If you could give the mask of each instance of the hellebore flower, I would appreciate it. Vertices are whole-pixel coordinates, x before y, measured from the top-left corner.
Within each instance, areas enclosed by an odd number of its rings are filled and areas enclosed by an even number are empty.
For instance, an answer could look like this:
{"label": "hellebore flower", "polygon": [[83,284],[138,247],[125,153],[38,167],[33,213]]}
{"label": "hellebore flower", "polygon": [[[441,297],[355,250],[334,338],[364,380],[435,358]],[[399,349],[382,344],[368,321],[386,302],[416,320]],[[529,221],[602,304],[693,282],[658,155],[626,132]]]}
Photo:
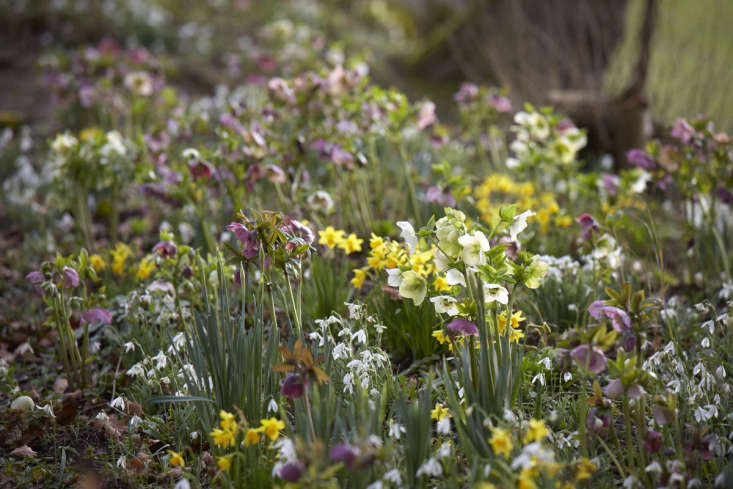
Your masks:
{"label": "hellebore flower", "polygon": [[415,305],[418,306],[423,302],[427,292],[427,283],[424,277],[411,270],[402,273],[402,281],[399,286],[399,294],[403,297],[412,299]]}
{"label": "hellebore flower", "polygon": [[154,247],[152,251],[164,257],[171,257],[175,255],[177,250],[176,246],[173,242],[166,240],[158,242]]}
{"label": "hellebore flower", "polygon": [[279,473],[279,477],[288,482],[294,483],[299,480],[304,470],[303,466],[297,462],[287,462],[280,467]]}
{"label": "hellebore flower", "polygon": [[469,266],[474,266],[486,263],[485,262],[485,253],[490,250],[490,245],[485,235],[480,231],[475,231],[471,234],[466,234],[458,238],[458,242],[463,248],[461,256],[465,264]]}
{"label": "hellebore flower", "polygon": [[214,167],[209,163],[201,159],[197,159],[188,163],[189,169],[194,179],[205,178],[209,178],[213,176],[215,172]]}
{"label": "hellebore flower", "polygon": [[663,437],[661,433],[653,430],[649,430],[643,442],[645,450],[649,453],[655,453],[661,449],[663,441]]}
{"label": "hellebore flower", "polygon": [[506,288],[498,284],[484,284],[484,297],[485,303],[490,303],[495,301],[501,304],[506,305],[508,301],[509,294]]}
{"label": "hellebore flower", "polygon": [[103,324],[110,324],[112,316],[110,311],[106,309],[102,308],[92,308],[94,309],[89,309],[83,312],[81,316],[81,320],[86,323],[91,324],[98,322],[100,322]]}
{"label": "hellebore flower", "polygon": [[414,254],[417,248],[418,239],[415,232],[413,226],[409,222],[405,221],[399,221],[395,224],[401,229],[400,237],[404,239],[409,248],[411,254]]}
{"label": "hellebore flower", "polygon": [[582,226],[584,230],[583,235],[583,239],[587,241],[591,239],[594,232],[600,232],[600,226],[596,220],[588,213],[585,213],[580,216],[576,218],[576,223],[577,222]]}
{"label": "hellebore flower", "polygon": [[40,271],[36,270],[27,274],[25,278],[31,283],[34,284],[40,283],[44,281],[45,277]]}
{"label": "hellebore flower", "polygon": [[434,305],[435,309],[437,313],[444,313],[450,316],[454,316],[458,314],[459,310],[457,306],[457,301],[454,297],[445,295],[441,295],[439,296],[431,297],[430,300]]}
{"label": "hellebore flower", "polygon": [[236,239],[244,245],[243,254],[246,258],[252,258],[258,255],[259,249],[259,242],[257,238],[257,233],[255,230],[249,231],[243,224],[234,222],[225,227],[235,235]]}
{"label": "hellebore flower", "polygon": [[447,326],[448,331],[454,334],[458,334],[459,333],[465,336],[478,336],[479,332],[478,328],[476,324],[464,318],[457,318],[450,322]]}
{"label": "hellebore flower", "polygon": [[601,299],[590,304],[588,311],[594,319],[599,319],[606,318],[610,319],[615,330],[620,332],[631,328],[631,321],[629,316],[624,310],[614,306],[607,306]]}
{"label": "hellebore flower", "polygon": [[64,267],[63,272],[63,286],[66,288],[70,288],[75,287],[79,285],[80,281],[77,271],[75,269],[68,267]]}
{"label": "hellebore flower", "polygon": [[426,190],[425,199],[427,202],[432,203],[445,207],[454,207],[456,204],[456,200],[450,192],[445,192],[438,186],[431,186]]}
{"label": "hellebore flower", "polygon": [[458,92],[454,95],[454,99],[459,103],[465,103],[470,101],[477,96],[479,91],[477,86],[475,84],[467,82],[462,83]]}
{"label": "hellebore flower", "polygon": [[504,113],[510,113],[512,110],[512,104],[510,99],[503,96],[495,95],[490,98],[489,103],[497,112]]}
{"label": "hellebore flower", "polygon": [[422,130],[431,125],[437,120],[435,112],[435,103],[428,101],[422,104],[419,109],[418,114],[418,118],[417,125],[420,130]]}
{"label": "hellebore flower", "polygon": [[606,368],[607,360],[603,351],[597,347],[584,344],[573,349],[570,354],[577,365],[581,367],[587,368],[592,372],[597,374],[601,372]]}
{"label": "hellebore flower", "polygon": [[527,219],[530,217],[535,215],[536,213],[530,210],[528,210],[514,217],[514,219],[510,225],[509,230],[510,236],[512,241],[517,241],[517,237],[527,226]]}
{"label": "hellebore flower", "polygon": [[[612,379],[603,391],[610,398],[614,399],[620,397],[624,391],[624,387],[622,381],[619,379]],[[626,389],[626,393],[629,399],[636,400],[640,399],[646,391],[638,384],[632,384]]]}
{"label": "hellebore flower", "polygon": [[286,183],[286,177],[285,173],[278,165],[269,164],[264,166],[263,171],[263,175],[266,179],[272,183]]}
{"label": "hellebore flower", "polygon": [[289,398],[293,399],[302,397],[308,384],[307,378],[303,379],[301,375],[294,373],[289,373],[284,380],[281,387],[281,394]]}
{"label": "hellebore flower", "polygon": [[629,162],[639,168],[646,170],[650,170],[655,168],[656,164],[654,160],[646,153],[642,150],[638,149],[632,149],[627,152],[626,156]]}
{"label": "hellebore flower", "polygon": [[672,137],[679,139],[683,144],[688,144],[692,138],[695,134],[695,130],[687,121],[683,119],[678,117],[676,120],[670,133]]}
{"label": "hellebore flower", "polygon": [[350,469],[354,469],[356,465],[355,462],[359,453],[358,448],[352,446],[346,443],[340,443],[333,446],[330,451],[330,458],[334,461],[342,462]]}

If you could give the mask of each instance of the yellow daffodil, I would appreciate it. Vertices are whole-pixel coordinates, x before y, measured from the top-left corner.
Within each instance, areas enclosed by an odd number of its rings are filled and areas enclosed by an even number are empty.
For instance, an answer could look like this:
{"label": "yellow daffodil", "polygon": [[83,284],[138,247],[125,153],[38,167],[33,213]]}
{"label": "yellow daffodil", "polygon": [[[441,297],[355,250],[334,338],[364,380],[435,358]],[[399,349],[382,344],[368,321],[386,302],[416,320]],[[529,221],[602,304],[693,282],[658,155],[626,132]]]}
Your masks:
{"label": "yellow daffodil", "polygon": [[97,273],[105,269],[107,265],[105,261],[101,256],[97,254],[92,254],[94,255],[89,256],[89,261],[92,266]]}
{"label": "yellow daffodil", "polygon": [[235,442],[235,438],[236,432],[228,430],[224,430],[217,428],[212,430],[210,434],[213,440],[215,445],[222,447],[233,446]]}
{"label": "yellow daffodil", "polygon": [[451,287],[448,283],[445,277],[441,276],[437,276],[434,281],[432,285],[434,290],[438,292],[443,292],[447,291],[451,289]]}
{"label": "yellow daffodil", "polygon": [[362,251],[362,247],[363,239],[358,238],[354,233],[351,233],[337,245],[344,250],[347,255],[356,252]]}
{"label": "yellow daffodil", "polygon": [[361,289],[365,280],[366,276],[366,269],[362,268],[353,270],[354,276],[350,282],[356,289]]}
{"label": "yellow daffodil", "polygon": [[499,428],[492,428],[492,435],[489,441],[490,444],[494,453],[498,455],[502,455],[508,459],[513,448],[513,444],[508,430]]}
{"label": "yellow daffodil", "polygon": [[524,468],[520,473],[517,488],[520,489],[537,489],[537,486],[534,480],[534,473],[532,468]]}
{"label": "yellow daffodil", "polygon": [[431,335],[440,343],[438,344],[443,344],[449,340],[442,329],[437,329],[439,330],[434,330]]}
{"label": "yellow daffodil", "polygon": [[230,471],[232,462],[233,454],[229,454],[231,455],[221,456],[217,458],[217,466],[222,470],[228,472]]}
{"label": "yellow daffodil", "polygon": [[132,251],[129,246],[123,243],[118,243],[113,250],[110,251],[110,256],[111,254],[113,262],[112,266],[112,270],[116,275],[120,276],[124,274],[125,270],[125,260],[132,255]]}
{"label": "yellow daffodil", "polygon": [[525,336],[523,332],[519,329],[513,329],[513,327],[510,333],[510,338],[509,338],[511,342],[517,343]]}
{"label": "yellow daffodil", "polygon": [[145,258],[140,261],[136,275],[137,279],[143,280],[149,277],[151,273],[155,268],[155,262],[150,258]]}
{"label": "yellow daffodil", "polygon": [[451,416],[448,408],[439,403],[436,403],[434,408],[431,412],[431,419],[439,421],[443,419]]}
{"label": "yellow daffodil", "polygon": [[281,430],[285,428],[284,422],[273,417],[269,419],[261,419],[261,428],[266,436],[272,441],[277,439]]}
{"label": "yellow daffodil", "polygon": [[370,249],[374,250],[379,248],[383,248],[385,243],[383,238],[372,233],[369,241]]}
{"label": "yellow daffodil", "polygon": [[597,469],[597,465],[588,459],[583,456],[578,462],[576,469],[576,480],[578,481],[588,479],[590,479],[592,475]]}
{"label": "yellow daffodil", "polygon": [[176,466],[183,467],[185,464],[183,457],[181,453],[170,450],[168,450],[168,454],[170,455],[169,462],[172,466]]}
{"label": "yellow daffodil", "polygon": [[524,438],[524,443],[527,443],[537,441],[541,441],[548,435],[549,431],[545,424],[543,420],[539,420],[532,418],[529,422],[529,427],[527,432]]}
{"label": "yellow daffodil", "polygon": [[260,435],[263,431],[263,428],[253,429],[251,428],[246,431],[244,442],[246,446],[254,445],[260,442]]}
{"label": "yellow daffodil", "polygon": [[235,431],[238,425],[234,414],[228,412],[222,409],[219,414],[221,419],[220,424],[221,428],[225,430],[231,431]]}
{"label": "yellow daffodil", "polygon": [[343,236],[345,232],[342,230],[335,230],[332,226],[328,226],[325,230],[319,230],[319,243],[327,246],[332,249],[339,245],[342,241],[344,239]]}

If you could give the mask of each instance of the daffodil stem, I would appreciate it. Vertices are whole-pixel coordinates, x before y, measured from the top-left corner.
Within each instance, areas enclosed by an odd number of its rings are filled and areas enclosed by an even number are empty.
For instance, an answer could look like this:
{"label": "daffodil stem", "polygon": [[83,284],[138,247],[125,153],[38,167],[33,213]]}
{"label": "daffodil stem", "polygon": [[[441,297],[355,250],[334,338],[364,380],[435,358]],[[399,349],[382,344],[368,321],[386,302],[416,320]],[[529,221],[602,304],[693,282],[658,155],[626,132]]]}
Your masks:
{"label": "daffodil stem", "polygon": [[312,417],[310,404],[308,392],[309,390],[307,386],[305,386],[303,399],[307,418],[309,426],[309,430],[311,438],[311,442],[315,442],[316,438],[314,423]]}

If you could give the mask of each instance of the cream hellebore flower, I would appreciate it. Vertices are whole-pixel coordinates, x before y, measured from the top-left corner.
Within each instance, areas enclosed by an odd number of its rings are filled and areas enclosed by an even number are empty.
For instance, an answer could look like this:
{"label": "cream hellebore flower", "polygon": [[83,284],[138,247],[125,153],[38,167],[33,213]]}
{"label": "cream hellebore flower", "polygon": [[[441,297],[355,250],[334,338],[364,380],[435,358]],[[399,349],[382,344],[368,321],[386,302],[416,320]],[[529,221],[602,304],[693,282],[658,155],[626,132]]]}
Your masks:
{"label": "cream hellebore flower", "polygon": [[452,258],[456,258],[461,253],[462,248],[458,241],[465,219],[465,214],[459,211],[454,211],[451,216],[446,215],[437,221],[435,225],[439,248]]}
{"label": "cream hellebore flower", "polygon": [[400,237],[404,239],[410,250],[410,254],[414,254],[417,248],[418,239],[415,232],[413,226],[409,222],[405,221],[399,221],[395,224],[402,230]]}
{"label": "cream hellebore flower", "polygon": [[464,275],[458,270],[454,268],[446,271],[446,280],[448,284],[452,286],[455,285],[461,285],[466,287]]}
{"label": "cream hellebore flower", "polygon": [[447,256],[440,250],[436,250],[433,255],[433,262],[438,271],[443,271],[447,269],[449,265],[449,260]]}
{"label": "cream hellebore flower", "polygon": [[512,241],[517,241],[517,237],[527,226],[527,219],[530,217],[535,215],[536,213],[530,210],[528,210],[514,217],[514,219],[510,225],[509,228],[510,237]]}
{"label": "cream hellebore flower", "polygon": [[549,265],[540,260],[538,256],[534,256],[531,264],[526,269],[527,274],[525,280],[525,285],[531,289],[535,289],[539,287],[549,268]]}
{"label": "cream hellebore flower", "polygon": [[485,303],[491,303],[495,301],[501,304],[506,305],[508,302],[508,292],[506,288],[498,284],[484,284],[484,295]]}
{"label": "cream hellebore flower", "polygon": [[441,295],[430,298],[430,300],[434,305],[436,312],[448,314],[450,316],[454,316],[458,314],[459,310],[457,306],[457,300],[453,297],[445,295]]}
{"label": "cream hellebore flower", "polygon": [[78,144],[78,140],[74,136],[67,132],[57,135],[51,145],[52,150],[57,153],[60,153],[74,148]]}
{"label": "cream hellebore flower", "polygon": [[461,256],[465,264],[469,266],[474,266],[486,263],[485,262],[485,255],[483,255],[491,249],[487,237],[480,231],[475,231],[471,234],[467,234],[460,237],[458,241],[463,247]]}
{"label": "cream hellebore flower", "polygon": [[399,294],[403,297],[412,299],[415,305],[420,305],[423,301],[427,292],[427,280],[412,270],[407,271],[402,273],[402,280],[399,287]]}

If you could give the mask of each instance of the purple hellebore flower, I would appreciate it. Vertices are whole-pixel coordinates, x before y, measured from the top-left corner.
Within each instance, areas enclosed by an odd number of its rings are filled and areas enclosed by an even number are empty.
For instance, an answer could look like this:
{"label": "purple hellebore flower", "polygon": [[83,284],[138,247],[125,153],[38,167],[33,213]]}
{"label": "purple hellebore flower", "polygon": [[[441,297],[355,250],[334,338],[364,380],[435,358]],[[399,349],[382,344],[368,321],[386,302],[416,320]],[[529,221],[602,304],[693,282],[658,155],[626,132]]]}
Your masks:
{"label": "purple hellebore flower", "polygon": [[602,315],[603,315],[611,320],[613,327],[616,331],[622,331],[631,328],[631,321],[628,315],[624,310],[614,306],[605,306],[602,310]]}
{"label": "purple hellebore flower", "polygon": [[462,83],[458,92],[454,95],[454,99],[459,103],[464,103],[469,102],[477,96],[479,91],[477,86],[475,84],[467,82]]}
{"label": "purple hellebore flower", "polygon": [[246,228],[243,224],[234,222],[227,226],[226,229],[232,232],[239,241],[244,245],[243,254],[246,258],[252,258],[258,255],[259,249],[259,243],[257,237],[257,232],[253,230],[251,231]]}
{"label": "purple hellebore flower", "polygon": [[478,336],[479,332],[478,328],[476,324],[464,318],[456,318],[450,322],[447,326],[448,331],[454,334],[461,334],[465,336]]}
{"label": "purple hellebore flower", "polygon": [[182,274],[184,278],[190,279],[193,275],[193,270],[191,266],[189,265],[185,265],[182,270]]}
{"label": "purple hellebore flower", "polygon": [[497,112],[504,113],[510,113],[512,110],[512,104],[510,99],[506,97],[502,96],[495,95],[490,98],[489,103]]}
{"label": "purple hellebore flower", "polygon": [[620,179],[617,175],[609,174],[604,174],[601,181],[601,184],[607,191],[611,196],[616,195],[620,183]]}
{"label": "purple hellebore flower", "polygon": [[168,240],[164,240],[157,243],[153,248],[153,252],[165,257],[170,257],[175,256],[177,249],[176,245],[172,242]]}
{"label": "purple hellebore flower", "polygon": [[279,166],[271,164],[263,166],[263,175],[266,179],[272,183],[286,183],[286,177],[285,173]]}
{"label": "purple hellebore flower", "polygon": [[359,453],[358,449],[347,443],[340,443],[333,446],[330,451],[330,456],[331,460],[343,462],[350,469],[355,468],[355,462]]}
{"label": "purple hellebore flower", "polygon": [[[605,395],[613,399],[620,397],[624,391],[624,387],[622,381],[619,379],[612,379],[604,390]],[[633,384],[625,390],[629,399],[636,400],[640,399],[646,391],[638,384]]]}
{"label": "purple hellebore flower", "polygon": [[79,276],[76,270],[72,268],[68,267],[64,267],[63,272],[63,287],[68,288],[77,287],[80,282]]}
{"label": "purple hellebore flower", "polygon": [[674,420],[674,411],[664,406],[656,404],[652,408],[652,413],[656,423],[662,426],[668,424],[672,423]]}
{"label": "purple hellebore flower", "polygon": [[456,203],[455,199],[450,192],[445,192],[438,186],[432,186],[427,189],[425,197],[426,201],[431,203],[435,203],[443,207],[455,207]]}
{"label": "purple hellebore flower", "polygon": [[98,322],[109,325],[111,322],[112,316],[110,311],[106,309],[102,308],[93,308],[87,310],[82,313],[81,318],[82,322],[86,323],[91,324]]}
{"label": "purple hellebore flower", "polygon": [[242,136],[245,136],[247,132],[245,128],[238,119],[237,119],[232,115],[228,113],[223,113],[219,118],[219,122],[223,125],[235,131]]}
{"label": "purple hellebore flower", "polygon": [[582,367],[586,367],[592,372],[597,374],[601,372],[606,368],[607,360],[603,350],[597,347],[584,344],[573,349],[570,354],[571,356],[578,366]]}
{"label": "purple hellebore flower", "polygon": [[437,119],[435,112],[435,103],[428,101],[422,104],[418,112],[418,118],[417,125],[420,130],[422,130],[434,124]]}
{"label": "purple hellebore flower", "polygon": [[695,131],[693,127],[684,119],[678,117],[675,122],[671,130],[670,134],[674,137],[680,140],[683,144],[688,144],[694,135]]}
{"label": "purple hellebore flower", "polygon": [[300,478],[304,470],[303,466],[297,462],[288,462],[281,466],[278,476],[284,480],[292,483],[297,482]]}
{"label": "purple hellebore flower", "polygon": [[302,239],[309,244],[312,244],[315,238],[315,235],[311,228],[307,226],[301,222],[288,216],[283,219],[286,224],[281,230],[287,233],[298,237]]}
{"label": "purple hellebore flower", "polygon": [[331,150],[330,154],[330,158],[333,163],[340,166],[344,164],[349,167],[352,165],[354,159],[352,154],[344,150],[338,145],[334,145]]}
{"label": "purple hellebore flower", "polygon": [[649,430],[643,442],[645,450],[649,453],[655,453],[661,449],[663,441],[663,437],[661,433],[653,430]]}
{"label": "purple hellebore flower", "polygon": [[594,232],[600,232],[600,226],[598,222],[588,213],[584,213],[576,218],[576,222],[577,222],[582,226],[584,230],[583,235],[583,239],[587,241],[591,239]]}
{"label": "purple hellebore flower", "polygon": [[625,350],[629,352],[633,351],[636,345],[636,336],[633,331],[629,330],[624,331],[622,339],[622,344]]}
{"label": "purple hellebore flower", "polygon": [[602,315],[602,310],[605,306],[605,302],[602,300],[597,300],[590,304],[587,309],[588,311],[594,319],[601,319]]}
{"label": "purple hellebore flower", "polygon": [[656,162],[647,153],[640,149],[632,149],[627,152],[626,156],[628,161],[635,166],[642,169],[646,170],[650,170],[656,168]]}
{"label": "purple hellebore flower", "polygon": [[733,203],[733,193],[721,185],[716,188],[716,196],[725,204],[729,205]]}
{"label": "purple hellebore flower", "polygon": [[308,384],[308,379],[304,380],[299,374],[293,373],[288,373],[284,380],[281,387],[281,394],[291,399],[294,399],[302,397]]}
{"label": "purple hellebore flower", "polygon": [[213,176],[215,172],[214,167],[209,163],[203,160],[199,159],[188,164],[189,169],[194,179],[205,178],[209,178]]}
{"label": "purple hellebore flower", "polygon": [[34,270],[27,274],[25,278],[31,283],[36,284],[45,281],[45,276],[39,271],[38,270]]}

